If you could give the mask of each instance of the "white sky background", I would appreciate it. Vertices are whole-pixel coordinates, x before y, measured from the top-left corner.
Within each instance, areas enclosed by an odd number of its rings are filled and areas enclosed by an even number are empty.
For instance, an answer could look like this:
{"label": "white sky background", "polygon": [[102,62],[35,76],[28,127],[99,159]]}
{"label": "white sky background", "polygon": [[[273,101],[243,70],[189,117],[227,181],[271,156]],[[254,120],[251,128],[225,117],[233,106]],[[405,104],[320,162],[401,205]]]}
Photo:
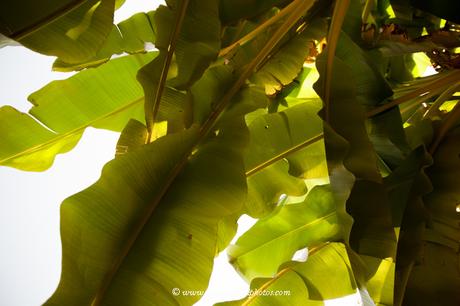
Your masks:
{"label": "white sky background", "polygon": [[[25,172],[10,168],[0,166],[0,306],[40,306],[54,291],[58,283],[61,269],[61,249],[59,231],[59,205],[65,198],[80,191],[98,180],[102,166],[113,157],[115,145],[118,138],[118,133],[89,128],[85,133],[77,147],[68,154],[58,155],[52,168],[44,172]],[[32,105],[27,101],[27,96],[45,85],[52,80],[68,78],[71,74],[51,72],[53,58],[34,53],[22,47],[5,47],[0,50],[0,105],[10,105],[26,113]],[[203,298],[195,305],[206,306],[222,301],[243,298],[248,290],[248,286],[239,276],[228,262],[225,250],[216,259],[208,290]],[[153,10],[152,1],[128,1],[116,14],[116,22],[127,18],[136,12]],[[254,221],[247,217],[240,220],[238,236],[250,227]],[[355,297],[327,304],[330,305],[358,305]],[[193,288],[179,288],[183,290],[193,290]]]}

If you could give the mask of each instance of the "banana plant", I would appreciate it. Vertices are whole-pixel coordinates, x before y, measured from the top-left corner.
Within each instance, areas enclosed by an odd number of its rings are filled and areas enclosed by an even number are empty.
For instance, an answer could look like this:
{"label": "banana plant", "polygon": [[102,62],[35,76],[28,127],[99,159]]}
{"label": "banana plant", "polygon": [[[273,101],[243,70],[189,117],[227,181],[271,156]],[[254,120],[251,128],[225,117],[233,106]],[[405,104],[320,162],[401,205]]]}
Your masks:
{"label": "banana plant", "polygon": [[[460,271],[458,266],[460,242],[460,135],[460,33],[454,3],[432,1],[372,0],[361,1],[339,0],[170,0],[146,13],[139,13],[115,25],[112,15],[125,1],[105,0],[49,1],[45,5],[28,0],[0,5],[0,46],[19,44],[34,51],[56,57],[53,70],[76,72],[67,79],[51,82],[28,97],[33,107],[25,114],[7,105],[0,107],[0,165],[28,171],[43,171],[51,167],[56,156],[74,149],[87,126],[121,133],[112,159],[104,166],[97,182],[61,203],[62,274],[57,289],[43,305],[194,305],[201,296],[176,294],[173,288],[187,288],[202,292],[207,289],[215,258],[221,251],[228,252],[230,263],[250,285],[251,294],[238,301],[223,301],[218,305],[324,305],[325,301],[362,291],[369,295],[375,305],[460,305]],[[243,213],[258,219],[256,224],[230,245]],[[295,261],[294,253],[307,247],[308,256],[305,262]],[[423,74],[431,64],[436,71],[430,76]],[[289,290],[289,295],[269,294]]]}

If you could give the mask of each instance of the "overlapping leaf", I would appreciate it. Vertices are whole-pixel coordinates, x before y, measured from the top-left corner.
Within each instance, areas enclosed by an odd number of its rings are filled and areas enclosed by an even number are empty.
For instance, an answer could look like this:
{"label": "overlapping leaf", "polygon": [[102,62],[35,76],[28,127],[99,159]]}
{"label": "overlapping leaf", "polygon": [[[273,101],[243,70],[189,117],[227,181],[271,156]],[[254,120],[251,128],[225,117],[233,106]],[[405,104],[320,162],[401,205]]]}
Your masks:
{"label": "overlapping leaf", "polygon": [[411,153],[406,160],[385,179],[385,183],[392,208],[393,225],[399,237],[396,263],[393,267],[396,271],[389,270],[391,278],[393,273],[395,278],[394,289],[390,286],[383,287],[379,295],[373,294],[376,301],[385,305],[389,303],[394,291],[394,305],[401,305],[402,299],[404,293],[408,275],[414,262],[420,259],[421,241],[420,231],[423,230],[426,214],[423,205],[421,197],[431,190],[431,186],[424,173],[424,169],[431,164],[431,159],[423,146],[420,146]]}
{"label": "overlapping leaf", "polygon": [[13,167],[24,170],[35,171],[41,171],[49,168],[57,154],[66,152],[72,149],[78,142],[82,134],[82,130],[76,133],[60,136],[47,129],[42,126],[31,117],[18,111],[12,107],[8,106],[4,106],[0,108],[0,130],[2,141],[0,145],[0,155],[1,165]]}
{"label": "overlapping leaf", "polygon": [[[232,120],[219,121],[220,116],[237,95],[252,70],[249,66],[238,78],[222,99],[211,103],[218,106],[210,111],[205,122],[197,128],[195,124],[188,130],[167,135],[116,159],[107,166],[100,180],[88,189],[68,199],[63,206],[63,220],[69,218],[62,225],[65,260],[60,286],[48,304],[61,304],[65,301],[71,300],[77,305],[90,303],[94,305],[119,303],[126,304],[146,305],[151,303],[150,297],[158,304],[178,303],[190,304],[198,300],[197,296],[173,296],[169,289],[184,285],[204,291],[211,269],[213,256],[227,235],[218,238],[220,221],[241,211],[246,193],[246,185],[242,151],[247,139],[246,134],[247,130],[240,110],[236,111]],[[272,41],[278,40],[301,16],[303,9],[279,31]],[[250,65],[256,66],[272,48],[272,44],[268,44]],[[88,252],[85,243],[103,245],[99,253]],[[100,221],[100,214],[95,214],[92,203],[96,203],[100,213],[105,216],[106,223]],[[183,253],[191,256],[195,267],[191,268],[189,258],[183,258]],[[72,234],[82,230],[91,235]],[[73,295],[75,285],[81,289]],[[221,125],[219,130],[214,129],[217,122]],[[308,6],[304,3],[301,7],[306,10]]]}
{"label": "overlapping leaf", "polygon": [[[86,127],[90,126],[117,131],[121,131],[131,118],[144,122],[143,107],[144,97],[142,89],[135,79],[136,72],[144,64],[153,58],[156,53],[127,56],[113,60],[95,69],[84,71],[66,80],[54,81],[31,95],[28,99],[35,105],[29,113],[49,129],[46,129],[35,123],[29,115],[21,114],[10,109],[2,112],[2,128],[0,132],[2,136],[10,140],[3,142],[0,146],[1,164],[12,166],[25,170],[41,171],[50,167],[56,154],[66,152],[74,146]],[[183,129],[186,99],[185,94],[168,88],[162,100],[163,104],[160,110],[160,120],[169,120],[170,128]],[[10,132],[10,127],[19,128],[24,131],[21,135],[15,135]]]}
{"label": "overlapping leaf", "polygon": [[5,35],[11,37],[30,49],[44,54],[56,56],[69,63],[79,62],[93,57],[102,45],[112,29],[113,13],[116,5],[120,5],[124,1],[106,0],[92,0],[90,1],[64,1],[49,1],[43,6],[35,1],[24,1],[12,3],[3,3],[1,11],[1,32]]}
{"label": "overlapping leaf", "polygon": [[[430,174],[436,190],[425,198],[432,217],[427,224],[421,196],[431,189],[423,170],[431,161],[421,143],[429,144],[431,121],[414,124],[417,105],[425,97],[417,97],[404,109],[393,108],[368,120],[366,112],[387,103],[393,93],[383,75],[395,80],[412,79],[402,54],[412,49],[389,43],[382,54],[399,54],[388,66],[388,60],[361,48],[361,3],[352,1],[341,33],[331,33],[338,37],[336,53],[328,51],[329,73],[323,74],[324,55],[317,60],[321,77],[316,87],[326,104],[325,123],[316,114],[320,108],[316,97],[307,99],[289,97],[290,85],[302,69],[304,56],[323,34],[295,9],[261,32],[258,24],[281,9],[290,1],[170,0],[155,13],[138,14],[114,27],[111,21],[115,0],[90,0],[68,11],[69,2],[47,3],[37,15],[24,14],[12,30],[22,41],[39,51],[60,56],[54,67],[63,70],[80,69],[103,63],[114,54],[144,52],[144,43],[155,40],[161,56],[150,54],[123,57],[65,80],[52,83],[29,97],[35,105],[28,116],[8,107],[0,108],[0,163],[28,170],[43,170],[50,166],[55,155],[72,149],[87,126],[123,131],[117,149],[117,157],[105,167],[99,182],[65,201],[62,207],[63,272],[59,288],[46,305],[162,305],[193,304],[199,297],[170,294],[173,287],[205,291],[215,254],[225,248],[236,232],[236,221],[243,212],[262,218],[229,251],[235,267],[251,281],[256,294],[227,305],[323,305],[323,300],[353,293],[356,283],[352,268],[360,286],[365,286],[377,305],[400,305],[408,282],[406,305],[457,304],[460,278],[456,270],[459,235],[457,208],[458,202],[458,129],[442,142]],[[220,24],[231,25],[237,39],[256,28],[255,35],[217,60],[221,37],[230,37]],[[359,253],[332,242],[313,252],[305,263],[288,262],[296,250],[339,238]],[[281,194],[300,195],[307,193],[305,180],[327,180],[327,171],[332,185],[315,187],[301,203],[278,204]],[[248,137],[242,116],[268,104],[264,91],[271,95],[279,94],[268,109],[245,116],[249,126],[249,150],[242,152]],[[290,290],[290,296],[257,294],[265,291]],[[411,119],[411,126],[403,133],[401,114]],[[292,1],[307,10],[317,2]],[[335,18],[345,16],[345,10],[334,13],[332,29],[338,28]],[[426,79],[402,86],[412,91]],[[138,76],[144,90],[135,82],[136,71],[143,66]],[[56,8],[57,15],[47,20],[51,7]],[[143,125],[144,111],[152,122]],[[144,92],[148,103],[143,110]],[[330,51],[336,43],[328,40]],[[426,248],[421,248],[423,234]],[[398,90],[395,97],[407,89]]]}
{"label": "overlapping leaf", "polygon": [[246,127],[234,124],[233,129],[224,131],[217,137],[206,142],[190,160],[176,180],[169,185],[163,179],[176,171],[177,164],[187,157],[198,137],[198,130],[196,126],[186,131],[165,136],[152,143],[114,160],[105,167],[99,181],[87,189],[67,199],[62,205],[63,272],[60,284],[56,292],[45,305],[88,305],[92,303],[99,305],[122,304],[151,305],[152,300],[159,304],[191,304],[197,300],[197,296],[172,296],[171,289],[177,287],[205,290],[211,272],[212,264],[217,247],[217,233],[219,220],[240,210],[245,196],[245,182],[242,150],[245,140]]}
{"label": "overlapping leaf", "polygon": [[154,11],[146,13],[138,13],[112,27],[112,29],[106,40],[94,57],[84,60],[86,61],[69,64],[61,59],[57,59],[53,65],[53,70],[60,71],[67,71],[78,70],[99,65],[109,60],[112,55],[116,54],[120,54],[124,52],[132,54],[146,52],[145,47],[145,43],[153,43],[155,40],[155,33],[152,24],[154,23],[153,19]]}
{"label": "overlapping leaf", "polygon": [[[154,25],[156,36],[155,45],[160,51],[160,55],[140,69],[137,78],[144,88],[145,96],[145,117],[149,134],[157,118],[158,106],[168,78],[171,86],[181,89],[187,89],[198,80],[216,57],[220,48],[220,22],[218,14],[218,0],[208,0],[204,1],[192,0],[167,1],[168,6],[158,6],[154,16]],[[175,69],[170,69],[173,56],[175,56]]]}
{"label": "overlapping leaf", "polygon": [[460,202],[460,195],[458,185],[458,178],[460,174],[460,155],[459,129],[457,128],[449,133],[433,156],[434,160],[433,166],[428,169],[427,173],[435,189],[424,197],[425,206],[430,214],[430,218],[426,225],[423,237],[424,242],[421,251],[421,260],[415,262],[408,279],[406,292],[403,305],[432,305],[438,303],[448,306],[457,305],[460,300],[458,289],[460,285],[460,274],[458,268],[458,252],[460,237],[460,232],[458,206]]}
{"label": "overlapping leaf", "polygon": [[[324,145],[322,141],[315,142],[297,152],[290,154],[285,157],[288,163],[284,160],[276,160],[276,158],[296,146],[321,134],[322,126],[321,121],[317,114],[320,107],[319,100],[315,99],[303,100],[299,99],[299,104],[282,112],[264,115],[254,120],[250,125],[250,143],[245,160],[248,175],[249,197],[246,206],[250,215],[255,216],[262,216],[273,209],[281,194],[300,196],[306,192],[306,186],[302,179],[323,179],[328,176],[325,161]],[[265,165],[266,161],[273,161],[273,163]]]}
{"label": "overlapping leaf", "polygon": [[324,305],[324,300],[342,297],[356,292],[356,284],[348,257],[346,248],[343,244],[337,243],[329,243],[316,250],[308,257],[307,261],[302,263],[294,262],[287,263],[281,267],[278,273],[272,278],[260,278],[254,279],[251,283],[251,290],[250,295],[242,300],[216,304],[220,305],[290,305]]}
{"label": "overlapping leaf", "polygon": [[252,81],[258,84],[264,84],[267,95],[273,95],[280,91],[285,86],[291,83],[300,72],[305,61],[305,55],[310,53],[310,49],[315,48],[315,41],[318,41],[325,36],[326,23],[324,19],[317,19],[307,25],[305,30],[286,43],[271,58],[258,72],[254,74]]}
{"label": "overlapping leaf", "polygon": [[[369,139],[365,127],[365,113],[360,101],[372,98],[372,91],[368,93],[361,83],[367,81],[356,75],[350,64],[336,57],[334,61],[332,73],[329,112],[329,125],[325,124],[325,139],[331,183],[333,190],[337,190],[335,194],[342,210],[341,218],[343,225],[350,226],[349,221],[343,210],[343,201],[346,201],[347,212],[352,216],[354,221],[350,236],[350,245],[358,254],[371,257],[377,262],[390,258],[395,258],[396,252],[396,239],[392,225],[392,219],[388,196],[383,184],[378,168],[377,156]],[[320,78],[315,86],[320,95],[324,98],[324,75],[320,74]],[[357,270],[355,272],[365,273],[369,276],[375,274],[379,264],[372,264],[365,268],[370,269],[367,273]],[[317,62],[319,72],[323,71],[324,60],[320,57]],[[387,286],[389,283],[379,283],[378,286]],[[346,83],[341,81],[347,79]]]}
{"label": "overlapping leaf", "polygon": [[286,195],[295,196],[301,196],[307,193],[307,186],[303,180],[290,175],[289,174],[289,164],[285,161],[281,160],[264,169],[263,171],[252,174],[248,177],[248,197],[245,206],[245,212],[252,217],[257,218],[261,218],[270,214],[275,208],[279,202],[281,197],[285,197]]}
{"label": "overlapping leaf", "polygon": [[[387,240],[390,244],[395,243],[388,203],[377,166],[377,158],[367,135],[364,124],[365,117],[363,109],[357,104],[356,97],[358,92],[354,78],[348,65],[336,57],[334,64],[331,97],[330,124],[335,131],[349,142],[350,147],[344,161],[344,166],[359,180],[354,184],[346,207],[355,220],[354,228],[355,236],[352,245],[364,253],[369,252],[379,256],[390,255],[395,251],[395,247],[383,246],[382,241]],[[366,198],[366,194],[372,194],[376,201],[369,203]],[[321,94],[322,75],[316,85]],[[343,77],[348,80],[346,84],[340,81]],[[331,184],[341,184],[344,182],[335,182],[331,180]],[[319,58],[319,66],[323,63]],[[350,116],[342,116],[347,112]],[[326,155],[328,150],[326,146]],[[378,235],[382,237],[377,239]],[[375,247],[381,250],[373,249]],[[368,251],[363,251],[368,248]]]}
{"label": "overlapping leaf", "polygon": [[278,268],[281,264],[289,260],[296,251],[302,248],[338,238],[340,234],[334,202],[329,186],[316,186],[307,196],[303,203],[287,204],[278,208],[269,216],[260,220],[236,241],[235,245],[231,246],[228,252],[230,260],[237,270],[249,280],[259,277],[271,277],[275,275]]}
{"label": "overlapping leaf", "polygon": [[[13,110],[9,107],[5,107],[1,113],[2,126],[0,132],[4,140],[0,146],[0,164],[16,167],[25,170],[41,171],[47,169],[52,163],[56,154],[66,152],[75,145],[86,127],[90,126],[118,131],[121,131],[130,118],[143,119],[142,109],[143,95],[140,85],[135,81],[135,74],[141,65],[156,55],[152,54],[128,56],[114,60],[96,69],[85,71],[65,80],[54,81],[31,95],[28,99],[35,105],[29,112],[34,117]],[[35,122],[34,118],[39,120],[47,129]],[[18,134],[11,134],[12,127]]]}
{"label": "overlapping leaf", "polygon": [[[371,62],[367,54],[354,42],[344,33],[341,34],[338,46],[336,56],[347,63],[354,63],[349,66],[356,85],[356,92],[357,102],[363,106],[365,111],[370,110],[381,104],[392,95],[392,91],[374,62],[379,62],[382,58],[375,58],[375,61]],[[396,108],[377,116],[370,118],[367,124],[368,133],[376,151],[385,161],[391,165],[395,165],[402,161],[408,152],[405,136],[402,126],[402,122],[399,110]]]}

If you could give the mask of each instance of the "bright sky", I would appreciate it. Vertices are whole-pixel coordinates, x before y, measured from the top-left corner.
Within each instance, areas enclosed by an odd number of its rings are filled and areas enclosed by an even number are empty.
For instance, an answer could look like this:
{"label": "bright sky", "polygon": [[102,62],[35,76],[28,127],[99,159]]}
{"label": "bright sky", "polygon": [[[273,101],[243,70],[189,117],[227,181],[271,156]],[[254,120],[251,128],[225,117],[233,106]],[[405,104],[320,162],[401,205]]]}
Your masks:
{"label": "bright sky", "polygon": [[[60,274],[61,254],[59,231],[59,205],[65,198],[87,187],[98,179],[102,166],[113,157],[118,134],[90,128],[86,131],[81,141],[72,152],[62,155],[58,155],[52,168],[44,172],[26,172],[0,166],[0,306],[40,306],[54,291],[58,283]],[[31,106],[26,97],[52,80],[67,78],[70,74],[51,72],[53,58],[34,53],[22,47],[7,47],[0,50],[0,105],[9,104],[24,112],[28,111]],[[227,260],[225,250],[216,259],[208,290],[200,301],[194,305],[207,306],[221,301],[238,299],[244,297],[248,290],[248,286],[234,270]],[[116,22],[127,18],[136,12],[152,10],[152,1],[128,1],[116,14]],[[250,227],[255,221],[245,215],[239,222],[238,236]],[[332,301],[327,305],[357,305],[357,297],[350,297],[345,300]],[[179,288],[185,290],[194,288]]]}

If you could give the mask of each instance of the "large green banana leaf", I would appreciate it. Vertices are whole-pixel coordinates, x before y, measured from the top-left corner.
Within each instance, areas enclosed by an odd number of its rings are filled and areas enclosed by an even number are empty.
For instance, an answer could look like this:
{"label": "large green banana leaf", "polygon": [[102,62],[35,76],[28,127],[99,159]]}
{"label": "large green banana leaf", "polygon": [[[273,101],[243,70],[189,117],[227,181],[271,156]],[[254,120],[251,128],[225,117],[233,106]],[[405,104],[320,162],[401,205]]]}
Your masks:
{"label": "large green banana leaf", "polygon": [[1,33],[19,42],[29,48],[43,54],[56,56],[69,63],[78,62],[93,57],[102,45],[112,29],[113,15],[115,7],[120,5],[124,1],[106,0],[91,0],[87,1],[47,1],[44,5],[40,2],[34,1],[27,1],[1,2],[0,29]]}
{"label": "large green banana leaf", "polygon": [[[439,88],[421,91],[435,80],[440,81],[451,72],[414,80],[412,52],[438,45],[434,43],[363,42],[363,23],[369,22],[378,27],[390,22],[405,22],[411,39],[421,34],[422,27],[439,29],[439,19],[417,12],[409,4],[416,1],[392,0],[399,18],[388,20],[389,1],[336,1],[326,48],[317,60],[317,70],[305,67],[305,57],[326,34],[325,25],[332,10],[331,1],[273,0],[169,0],[155,12],[137,14],[117,25],[112,24],[113,12],[123,0],[50,1],[40,4],[27,0],[18,3],[0,4],[0,32],[41,53],[58,56],[53,68],[64,71],[84,70],[67,80],[53,82],[28,97],[34,106],[26,115],[9,106],[0,108],[0,164],[33,171],[48,169],[56,155],[73,149],[88,126],[121,132],[114,159],[106,165],[97,183],[64,201],[61,209],[62,273],[58,289],[44,305],[193,305],[200,296],[175,294],[174,288],[205,292],[216,254],[226,248],[237,231],[237,219],[244,213],[261,219],[228,249],[231,263],[252,285],[248,297],[221,305],[324,305],[324,301],[356,292],[356,288],[366,289],[376,305],[460,305],[458,259],[460,240],[459,214],[460,128],[443,134],[458,123],[457,87],[458,77],[440,84]],[[409,93],[419,93],[402,106],[382,111],[380,107]],[[308,247],[307,262],[291,262],[294,252]],[[446,117],[440,107],[446,100],[454,110]],[[315,88],[319,97],[312,92],[311,84],[318,71],[320,76]],[[160,52],[146,52],[153,41]],[[135,54],[113,59],[111,55],[123,53]]]}
{"label": "large green banana leaf", "polygon": [[[143,121],[143,102],[144,98],[141,86],[136,81],[135,76],[138,69],[154,57],[155,53],[127,56],[116,59],[95,69],[84,71],[65,80],[54,81],[38,91],[30,95],[29,100],[35,105],[30,111],[31,116],[17,112],[8,107],[4,107],[0,113],[0,134],[3,140],[0,146],[0,164],[16,167],[23,170],[42,171],[50,167],[56,154],[65,152],[71,149],[76,143],[86,127],[93,127],[121,131],[131,118],[136,118]],[[185,95],[173,90],[167,90],[163,98],[163,106],[160,112],[162,118],[170,118],[182,111]],[[38,119],[46,128],[39,125],[34,119]],[[16,130],[17,134],[12,134],[10,129]]]}
{"label": "large green banana leaf", "polygon": [[[62,232],[64,259],[60,286],[48,303],[52,305],[73,301],[74,305],[90,304],[94,305],[125,304],[146,305],[191,304],[197,300],[198,296],[172,295],[171,288],[183,286],[204,290],[210,275],[213,257],[220,247],[221,220],[242,211],[246,189],[246,184],[242,150],[247,141],[247,129],[242,115],[237,115],[231,120],[219,121],[220,114],[225,110],[221,100],[212,101],[219,113],[213,108],[201,127],[196,128],[196,124],[186,131],[169,134],[149,144],[120,156],[108,165],[96,184],[66,201],[62,209]],[[248,69],[237,80],[222,100],[229,103],[241,97],[237,94],[252,70]],[[273,46],[268,44],[261,54],[268,54]],[[98,245],[98,253],[84,243]],[[263,57],[259,55],[251,65],[257,65]],[[286,31],[298,19],[286,23]],[[100,216],[105,216],[107,223],[101,223]],[[100,214],[94,214],[95,209],[99,209]],[[218,120],[219,130],[214,129]],[[275,38],[283,34],[280,30]]]}
{"label": "large green banana leaf", "polygon": [[336,239],[340,236],[340,231],[334,202],[329,185],[315,187],[307,196],[304,202],[284,205],[278,208],[269,216],[260,220],[237,240],[228,250],[230,261],[240,273],[250,280],[259,277],[273,277],[281,264],[290,260],[294,253],[301,248],[313,246],[324,242]]}
{"label": "large green banana leaf", "polygon": [[285,264],[280,267],[278,273],[272,278],[256,278],[251,283],[251,290],[248,296],[242,300],[229,302],[220,303],[215,305],[258,305],[262,306],[281,305],[324,305],[324,300],[338,298],[355,293],[357,287],[351,267],[346,248],[342,243],[329,243],[319,247],[310,254],[306,262],[290,262]]}
{"label": "large green banana leaf", "polygon": [[177,166],[188,157],[197,139],[199,129],[195,126],[186,131],[165,136],[146,146],[116,158],[105,167],[99,181],[87,189],[67,199],[61,208],[63,251],[63,271],[60,285],[55,293],[45,305],[137,305],[162,305],[193,304],[199,296],[175,296],[170,292],[174,287],[205,291],[217,248],[218,223],[221,219],[240,210],[245,197],[246,189],[242,151],[245,141],[246,129],[241,118],[239,123],[201,145],[174,181],[168,183],[164,178],[178,173]]}

